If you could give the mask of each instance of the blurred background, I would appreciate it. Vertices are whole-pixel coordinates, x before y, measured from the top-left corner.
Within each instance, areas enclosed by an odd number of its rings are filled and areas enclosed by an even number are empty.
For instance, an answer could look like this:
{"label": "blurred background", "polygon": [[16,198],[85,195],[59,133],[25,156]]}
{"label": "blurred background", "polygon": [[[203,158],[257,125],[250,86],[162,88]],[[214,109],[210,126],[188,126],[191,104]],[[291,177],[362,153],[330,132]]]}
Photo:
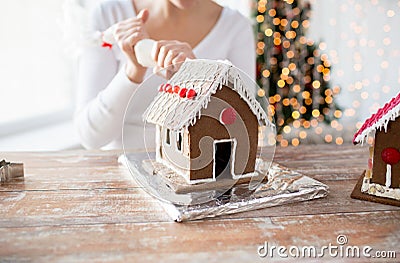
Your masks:
{"label": "blurred background", "polygon": [[[354,133],[370,115],[400,91],[400,1],[386,0],[301,0],[222,0],[217,2],[238,10],[253,21],[256,42],[255,51],[257,55],[257,82],[260,88],[256,93],[261,102],[264,97],[269,103],[270,110],[274,112],[278,129],[277,144],[283,147],[311,143],[349,144]],[[27,151],[77,149],[81,147],[73,130],[72,119],[74,109],[76,76],[74,63],[82,42],[88,12],[99,0],[16,0],[0,2],[0,98],[0,151]]]}

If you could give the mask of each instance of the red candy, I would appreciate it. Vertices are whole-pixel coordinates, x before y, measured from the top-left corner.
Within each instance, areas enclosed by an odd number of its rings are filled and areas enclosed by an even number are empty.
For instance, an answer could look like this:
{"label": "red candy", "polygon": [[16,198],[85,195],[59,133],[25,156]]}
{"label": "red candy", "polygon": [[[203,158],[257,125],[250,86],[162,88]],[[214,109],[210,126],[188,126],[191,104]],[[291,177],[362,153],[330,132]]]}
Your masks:
{"label": "red candy", "polygon": [[164,86],[163,91],[166,92],[169,84],[164,84]]}
{"label": "red candy", "polygon": [[229,125],[234,123],[236,119],[236,111],[232,108],[226,108],[221,112],[220,117],[220,122],[225,125]]}
{"label": "red candy", "polygon": [[174,92],[173,91],[173,89],[171,85],[170,84],[166,84],[165,86],[165,90],[163,91],[170,93]]}
{"label": "red candy", "polygon": [[193,99],[197,94],[195,90],[193,89],[189,89],[187,92],[186,97],[189,99]]}
{"label": "red candy", "polygon": [[197,95],[196,91],[193,89],[182,88],[177,85],[173,86],[171,84],[167,83],[166,84],[162,84],[159,86],[159,90],[160,92],[163,91],[167,93],[174,93],[178,95],[182,98],[192,99],[196,97]]}
{"label": "red candy", "polygon": [[400,153],[396,148],[388,147],[383,150],[381,154],[382,160],[387,164],[393,165],[399,162],[400,160]]}
{"label": "red candy", "polygon": [[180,87],[178,86],[174,86],[174,93],[178,94],[180,89]]}
{"label": "red candy", "polygon": [[183,88],[179,91],[179,95],[181,98],[185,98],[186,97],[187,89],[185,88]]}

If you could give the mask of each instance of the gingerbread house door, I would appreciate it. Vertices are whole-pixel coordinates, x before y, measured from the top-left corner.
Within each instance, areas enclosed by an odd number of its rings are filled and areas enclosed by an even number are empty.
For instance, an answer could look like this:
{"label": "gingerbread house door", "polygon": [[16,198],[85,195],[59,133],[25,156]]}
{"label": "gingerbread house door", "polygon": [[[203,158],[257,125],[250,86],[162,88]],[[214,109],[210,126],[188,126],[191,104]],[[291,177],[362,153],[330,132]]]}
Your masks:
{"label": "gingerbread house door", "polygon": [[216,180],[224,178],[229,179],[233,179],[235,148],[236,150],[236,140],[232,139],[225,139],[221,140],[215,140],[213,150],[213,179]]}

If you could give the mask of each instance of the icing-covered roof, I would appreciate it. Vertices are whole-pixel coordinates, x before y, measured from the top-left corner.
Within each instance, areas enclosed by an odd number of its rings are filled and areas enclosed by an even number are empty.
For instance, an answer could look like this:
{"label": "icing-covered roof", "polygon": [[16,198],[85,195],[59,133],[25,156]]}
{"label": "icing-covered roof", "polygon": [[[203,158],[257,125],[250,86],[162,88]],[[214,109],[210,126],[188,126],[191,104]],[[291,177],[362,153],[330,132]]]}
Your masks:
{"label": "icing-covered roof", "polygon": [[[243,100],[248,104],[251,110],[260,122],[265,125],[269,126],[273,125],[269,120],[267,115],[255,97],[255,84],[243,81],[239,72],[230,62],[226,61],[203,60],[197,59],[195,60],[186,60],[182,65],[178,72],[172,77],[168,83],[168,90],[161,88],[159,93],[154,99],[143,115],[144,120],[150,123],[157,124],[173,130],[178,130],[184,127],[195,124],[196,120],[201,117],[201,110],[207,107],[212,95],[216,93],[224,85],[229,87],[238,93]],[[186,96],[178,90],[183,88],[187,89],[186,95],[191,91],[191,96]],[[253,85],[253,89],[250,89],[249,85]]]}
{"label": "icing-covered roof", "polygon": [[388,122],[395,120],[400,114],[400,93],[395,97],[393,98],[369,118],[368,118],[354,136],[353,141],[354,144],[359,144],[357,143],[365,142],[368,137],[373,132],[379,129],[380,130],[384,129],[386,133],[387,129]]}

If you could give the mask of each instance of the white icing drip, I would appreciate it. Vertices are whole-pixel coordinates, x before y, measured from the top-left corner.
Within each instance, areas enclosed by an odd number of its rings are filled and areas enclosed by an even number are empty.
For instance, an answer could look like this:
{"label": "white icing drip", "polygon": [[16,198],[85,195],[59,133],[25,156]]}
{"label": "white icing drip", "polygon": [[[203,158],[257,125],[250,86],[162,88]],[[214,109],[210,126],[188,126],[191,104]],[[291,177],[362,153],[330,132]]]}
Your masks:
{"label": "white icing drip", "polygon": [[366,142],[370,137],[374,137],[376,129],[382,131],[382,129],[386,132],[387,132],[387,128],[389,121],[393,121],[398,117],[400,116],[400,104],[398,105],[397,105],[389,111],[377,121],[372,125],[364,130],[363,132],[358,135],[354,141],[356,142],[354,143],[360,143],[362,144]]}
{"label": "white icing drip", "polygon": [[202,109],[207,108],[213,94],[214,94],[224,86],[228,86],[235,90],[248,105],[259,121],[268,126],[273,126],[266,113],[256,99],[254,93],[250,92],[242,80],[238,71],[229,61],[195,60],[187,60],[169,82],[173,86],[177,85],[182,87],[193,88],[197,94],[196,98],[193,100],[181,98],[175,94],[171,94],[160,92],[147,109],[143,116],[148,122],[162,125],[174,130],[178,130],[185,126],[194,125],[201,114]]}
{"label": "white icing drip", "polygon": [[392,179],[391,172],[391,165],[389,164],[387,164],[386,171],[386,178],[385,185],[386,187],[390,187]]}

